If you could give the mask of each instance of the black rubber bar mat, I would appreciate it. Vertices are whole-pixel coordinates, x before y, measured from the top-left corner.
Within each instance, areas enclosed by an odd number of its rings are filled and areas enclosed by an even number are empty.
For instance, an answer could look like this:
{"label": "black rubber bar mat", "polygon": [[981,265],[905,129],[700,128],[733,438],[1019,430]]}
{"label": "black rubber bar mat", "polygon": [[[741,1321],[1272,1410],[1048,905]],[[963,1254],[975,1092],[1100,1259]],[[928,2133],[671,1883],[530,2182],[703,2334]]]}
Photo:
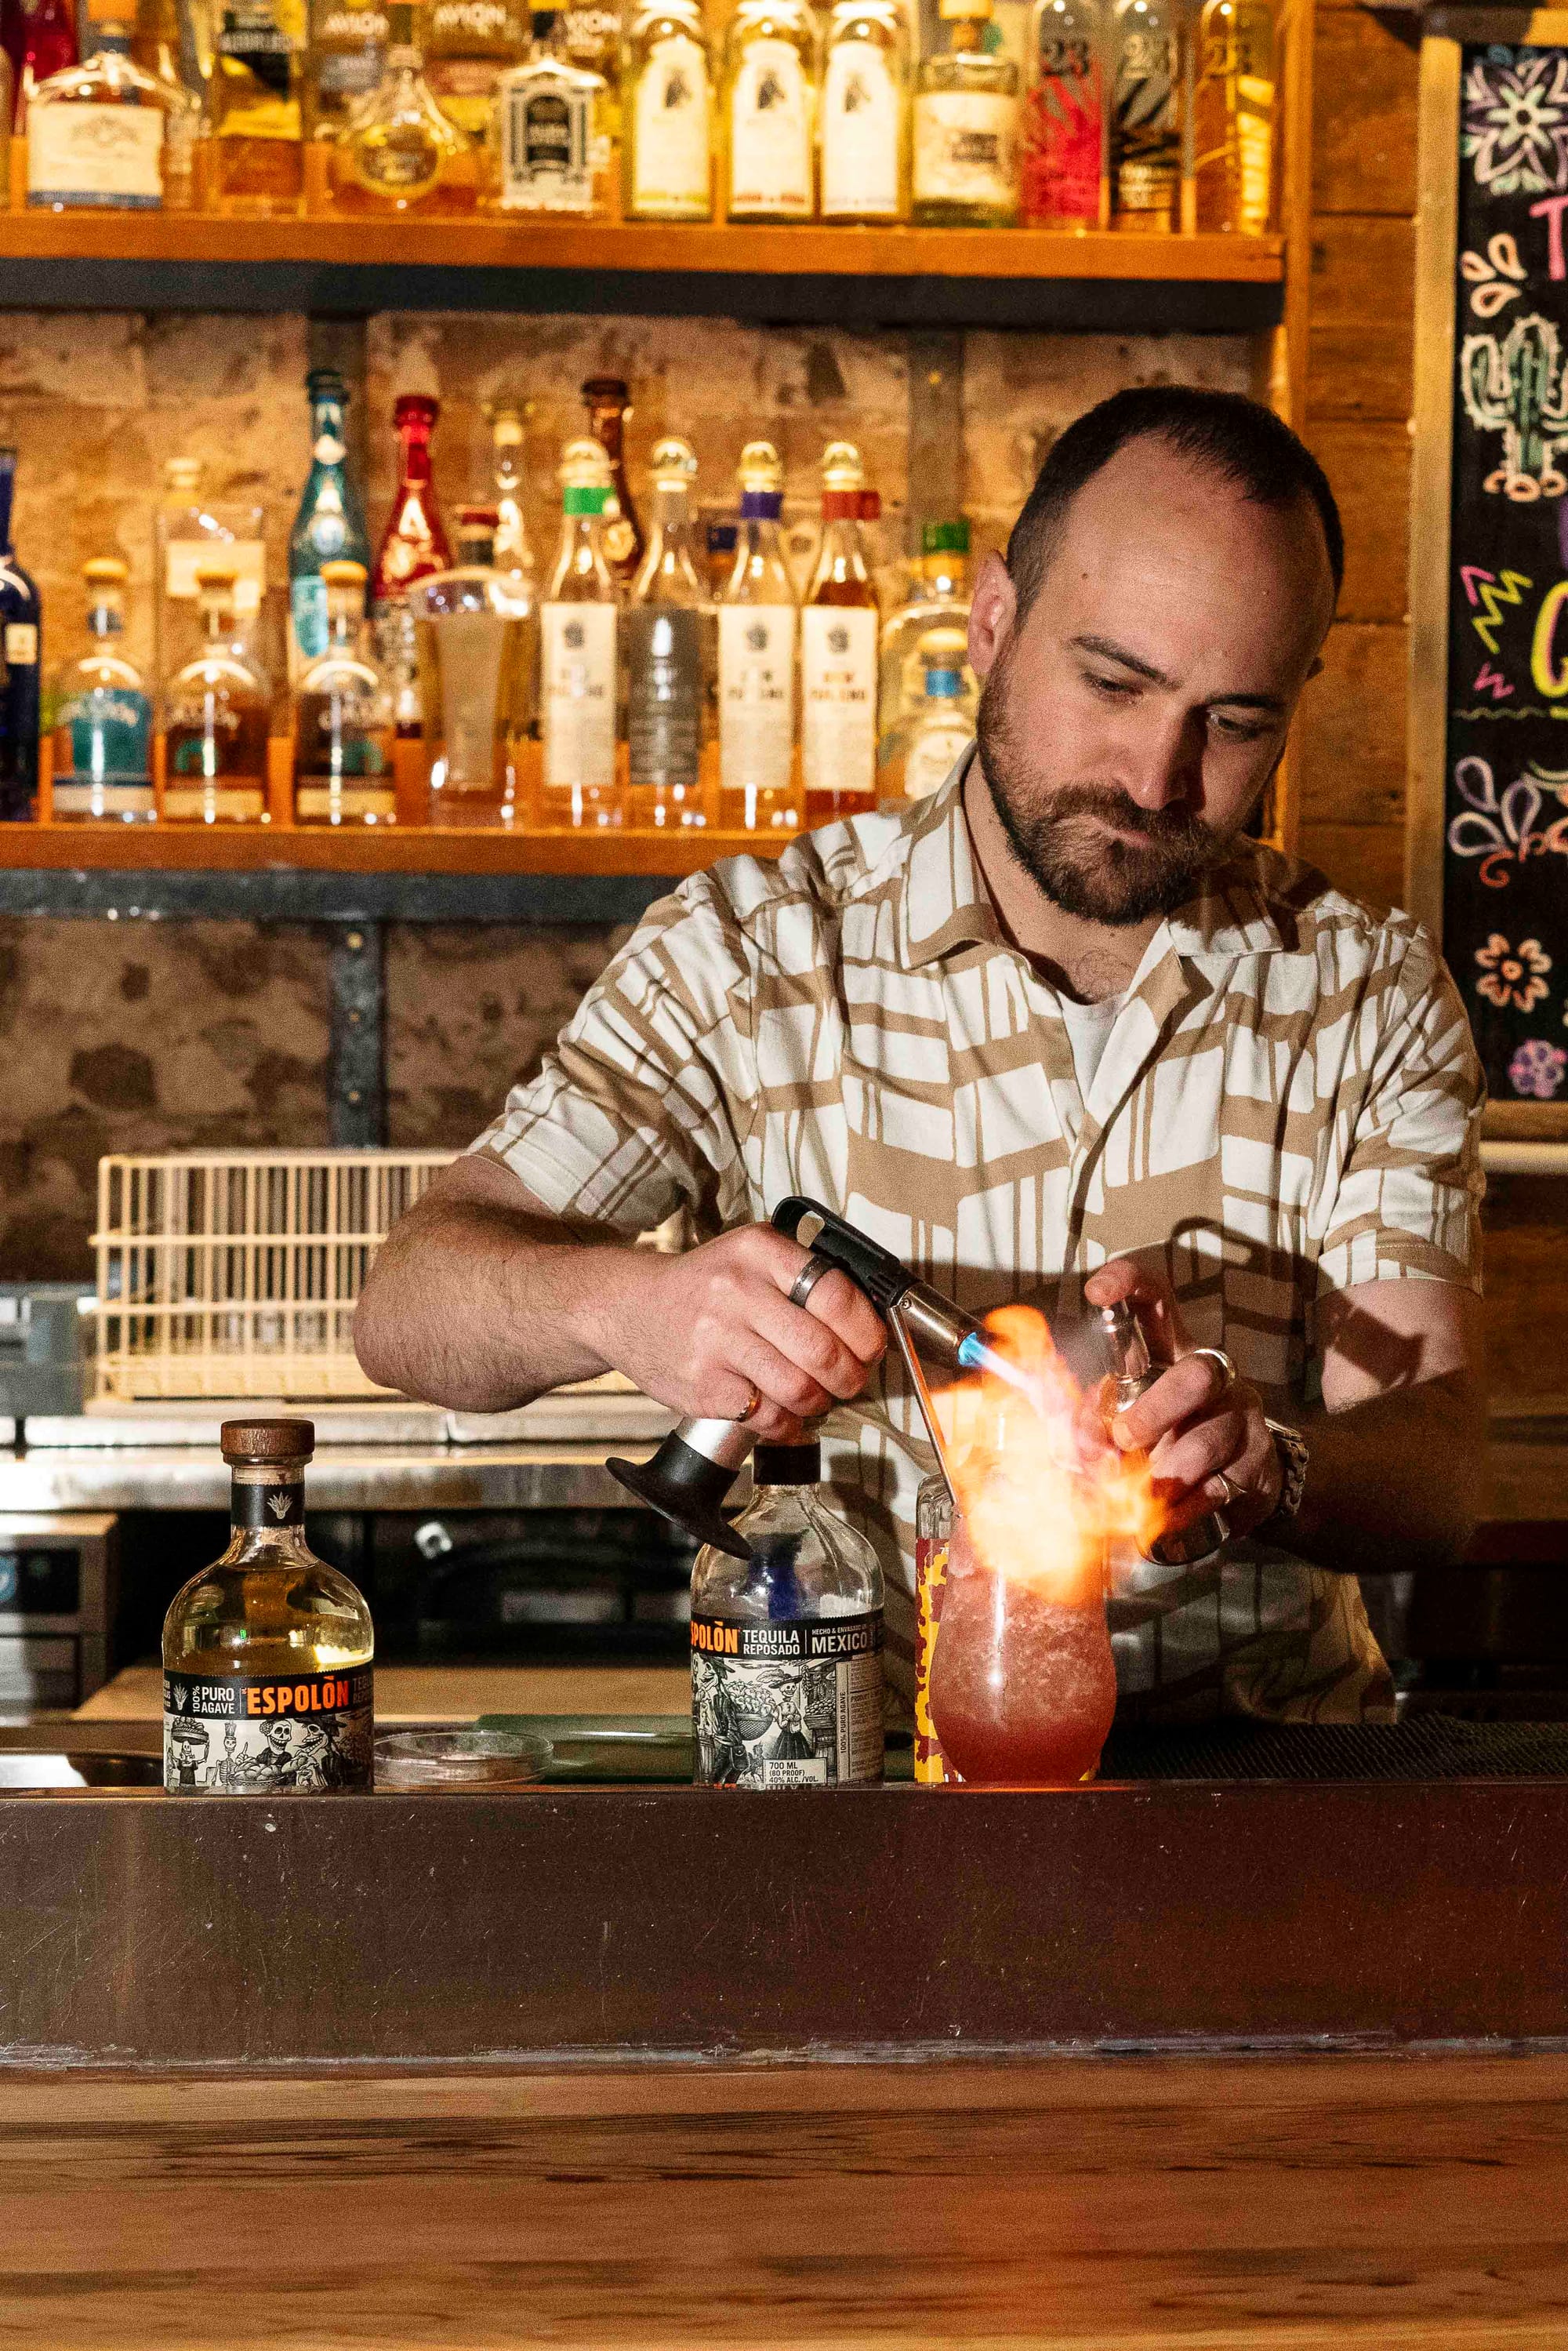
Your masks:
{"label": "black rubber bar mat", "polygon": [[1475,1722],[1433,1714],[1389,1725],[1282,1725],[1229,1721],[1183,1729],[1124,1728],[1113,1730],[1102,1757],[1101,1779],[1341,1781],[1568,1777],[1568,1722]]}

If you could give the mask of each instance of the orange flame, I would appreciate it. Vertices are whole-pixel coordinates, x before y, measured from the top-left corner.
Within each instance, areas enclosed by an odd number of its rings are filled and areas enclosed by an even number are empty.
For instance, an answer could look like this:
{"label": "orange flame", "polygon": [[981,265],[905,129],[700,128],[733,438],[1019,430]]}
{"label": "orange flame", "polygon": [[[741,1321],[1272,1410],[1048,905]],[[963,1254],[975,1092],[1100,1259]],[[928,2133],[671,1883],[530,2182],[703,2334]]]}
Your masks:
{"label": "orange flame", "polygon": [[946,1467],[978,1561],[992,1574],[1033,1586],[1057,1604],[1099,1604],[1106,1547],[1115,1538],[1130,1537],[1145,1552],[1166,1525],[1166,1510],[1155,1491],[1146,1456],[1117,1452],[1105,1435],[1097,1390],[1086,1397],[1054,1345],[1044,1318],[1031,1308],[1013,1304],[987,1316],[988,1342],[1014,1371],[1010,1380],[988,1370],[935,1398],[946,1441]]}

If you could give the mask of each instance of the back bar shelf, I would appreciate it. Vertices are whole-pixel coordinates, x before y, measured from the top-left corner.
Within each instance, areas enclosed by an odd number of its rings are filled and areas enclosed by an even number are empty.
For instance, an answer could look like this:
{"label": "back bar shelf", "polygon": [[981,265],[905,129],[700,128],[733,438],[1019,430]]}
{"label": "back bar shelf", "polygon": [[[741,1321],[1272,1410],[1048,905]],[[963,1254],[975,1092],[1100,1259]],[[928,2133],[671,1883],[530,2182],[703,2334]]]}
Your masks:
{"label": "back bar shelf", "polygon": [[11,213],[0,214],[0,309],[355,313],[421,309],[731,317],[773,322],[927,328],[1027,327],[1114,331],[1253,332],[1277,325],[1283,312],[1284,244],[1281,236],[816,226],[500,222],[478,218],[382,224],[319,217],[257,221],[180,214]]}

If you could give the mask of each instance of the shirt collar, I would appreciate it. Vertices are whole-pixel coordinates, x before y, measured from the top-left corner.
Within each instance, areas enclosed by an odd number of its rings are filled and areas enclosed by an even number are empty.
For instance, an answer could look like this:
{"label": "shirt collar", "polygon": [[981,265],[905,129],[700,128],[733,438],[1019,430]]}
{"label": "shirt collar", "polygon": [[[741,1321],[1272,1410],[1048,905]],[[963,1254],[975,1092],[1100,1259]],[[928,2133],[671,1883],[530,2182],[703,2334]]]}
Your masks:
{"label": "shirt collar", "polygon": [[[908,826],[902,899],[903,947],[905,967],[917,968],[971,946],[1007,944],[973,851],[963,805],[963,784],[976,752],[971,744],[938,790],[919,804]],[[1233,961],[1240,955],[1285,952],[1290,945],[1261,881],[1259,852],[1249,842],[1203,878],[1196,893],[1161,925],[1142,962],[1142,977],[1170,951],[1187,960]]]}

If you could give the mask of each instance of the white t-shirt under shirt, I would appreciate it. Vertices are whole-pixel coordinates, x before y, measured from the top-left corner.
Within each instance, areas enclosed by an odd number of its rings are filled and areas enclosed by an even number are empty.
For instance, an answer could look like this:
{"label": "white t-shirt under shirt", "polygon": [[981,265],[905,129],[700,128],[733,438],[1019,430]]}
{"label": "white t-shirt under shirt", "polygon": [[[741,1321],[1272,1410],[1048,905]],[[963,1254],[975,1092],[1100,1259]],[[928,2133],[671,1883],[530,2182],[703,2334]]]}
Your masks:
{"label": "white t-shirt under shirt", "polygon": [[1087,1100],[1113,1028],[1125,1000],[1125,994],[1110,997],[1099,1002],[1077,1003],[1058,991],[1058,999],[1068,1033],[1081,1095]]}

